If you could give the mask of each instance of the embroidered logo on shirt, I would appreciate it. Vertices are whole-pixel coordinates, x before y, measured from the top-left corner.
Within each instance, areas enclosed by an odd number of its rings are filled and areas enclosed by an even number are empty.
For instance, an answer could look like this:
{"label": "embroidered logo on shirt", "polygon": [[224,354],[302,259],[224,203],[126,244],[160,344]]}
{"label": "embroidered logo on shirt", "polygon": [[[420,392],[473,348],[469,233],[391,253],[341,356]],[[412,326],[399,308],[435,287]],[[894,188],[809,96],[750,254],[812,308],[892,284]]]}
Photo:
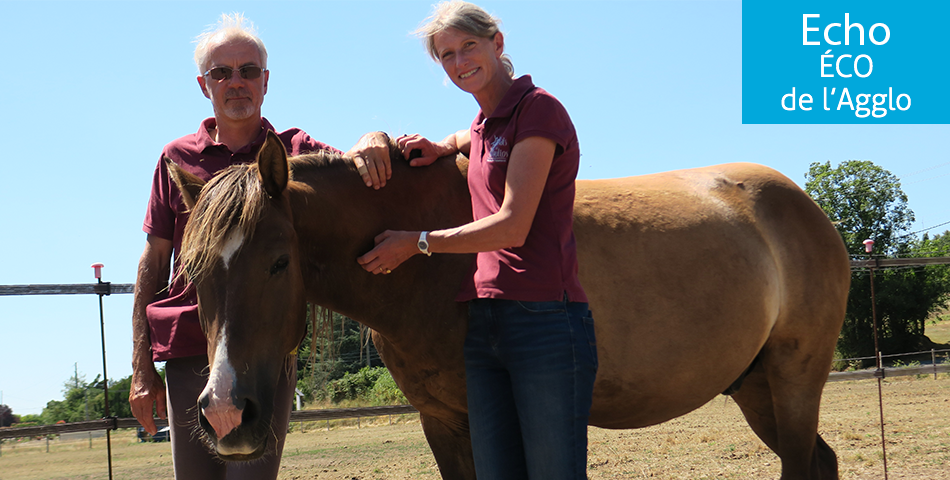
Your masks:
{"label": "embroidered logo on shirt", "polygon": [[507,148],[508,146],[506,139],[503,137],[495,136],[488,142],[489,146],[489,155],[487,160],[488,162],[503,163],[508,161],[509,153]]}

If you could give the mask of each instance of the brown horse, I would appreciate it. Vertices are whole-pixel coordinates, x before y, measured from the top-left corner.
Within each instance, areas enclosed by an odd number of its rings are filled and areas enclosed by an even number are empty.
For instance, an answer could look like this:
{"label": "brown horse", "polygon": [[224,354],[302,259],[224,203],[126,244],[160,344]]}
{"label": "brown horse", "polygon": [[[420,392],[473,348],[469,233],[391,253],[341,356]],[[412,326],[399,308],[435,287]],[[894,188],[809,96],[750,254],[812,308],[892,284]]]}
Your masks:
{"label": "brown horse", "polygon": [[[821,210],[791,180],[768,168],[750,164],[732,164],[614,180],[577,181],[575,224],[582,280],[594,312],[600,364],[589,423],[606,428],[636,428],[660,423],[694,410],[724,391],[732,395],[757,435],[782,459],[782,479],[838,479],[835,452],[817,434],[820,398],[844,315],[850,279],[848,258],[840,237]],[[362,270],[355,259],[373,247],[373,237],[386,229],[419,230],[455,226],[471,220],[470,202],[465,182],[466,160],[443,159],[427,168],[413,168],[394,160],[392,180],[378,192],[364,187],[350,164],[339,156],[320,154],[287,159],[279,140],[271,135],[254,165],[232,167],[201,188],[200,182],[172,169],[193,209],[181,256],[198,290],[201,321],[209,341],[208,354],[213,366],[208,386],[199,402],[201,424],[222,459],[246,459],[261,455],[268,438],[274,386],[287,357],[303,336],[305,300],[323,305],[370,326],[381,357],[410,402],[420,411],[423,427],[444,479],[475,479],[468,432],[462,347],[467,325],[466,308],[452,299],[471,265],[471,255],[416,255],[389,275],[374,276]]]}

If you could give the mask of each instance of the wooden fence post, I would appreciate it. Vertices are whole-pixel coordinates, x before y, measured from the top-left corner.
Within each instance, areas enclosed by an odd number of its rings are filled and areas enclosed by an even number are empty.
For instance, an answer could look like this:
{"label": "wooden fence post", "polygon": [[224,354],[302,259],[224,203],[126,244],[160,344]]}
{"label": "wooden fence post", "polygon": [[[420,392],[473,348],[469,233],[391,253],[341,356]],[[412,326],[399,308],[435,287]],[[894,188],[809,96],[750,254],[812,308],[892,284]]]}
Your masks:
{"label": "wooden fence post", "polygon": [[933,347],[931,350],[932,358],[932,362],[934,378],[936,381],[937,377],[937,366],[935,354],[935,350]]}

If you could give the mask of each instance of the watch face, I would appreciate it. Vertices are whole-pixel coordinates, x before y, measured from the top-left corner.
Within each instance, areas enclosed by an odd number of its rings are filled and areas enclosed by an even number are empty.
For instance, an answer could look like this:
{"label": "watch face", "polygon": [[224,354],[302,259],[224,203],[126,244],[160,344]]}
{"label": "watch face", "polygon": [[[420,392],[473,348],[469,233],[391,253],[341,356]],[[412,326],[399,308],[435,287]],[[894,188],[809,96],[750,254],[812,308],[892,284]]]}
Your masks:
{"label": "watch face", "polygon": [[418,247],[419,249],[424,251],[427,250],[428,246],[428,243],[424,241],[419,241],[418,243]]}

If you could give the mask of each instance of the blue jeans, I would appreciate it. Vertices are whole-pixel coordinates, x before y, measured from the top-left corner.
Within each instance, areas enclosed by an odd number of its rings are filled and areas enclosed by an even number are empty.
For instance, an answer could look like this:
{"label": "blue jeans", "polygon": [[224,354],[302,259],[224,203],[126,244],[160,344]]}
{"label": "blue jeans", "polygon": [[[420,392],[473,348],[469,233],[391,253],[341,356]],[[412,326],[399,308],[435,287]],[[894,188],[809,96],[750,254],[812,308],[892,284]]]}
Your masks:
{"label": "blue jeans", "polygon": [[597,365],[597,353],[592,319],[586,303],[560,301],[534,302],[494,299],[476,299],[469,303],[469,324],[464,350],[467,382],[469,421],[478,480],[513,479],[586,479],[587,453],[587,426]]}

